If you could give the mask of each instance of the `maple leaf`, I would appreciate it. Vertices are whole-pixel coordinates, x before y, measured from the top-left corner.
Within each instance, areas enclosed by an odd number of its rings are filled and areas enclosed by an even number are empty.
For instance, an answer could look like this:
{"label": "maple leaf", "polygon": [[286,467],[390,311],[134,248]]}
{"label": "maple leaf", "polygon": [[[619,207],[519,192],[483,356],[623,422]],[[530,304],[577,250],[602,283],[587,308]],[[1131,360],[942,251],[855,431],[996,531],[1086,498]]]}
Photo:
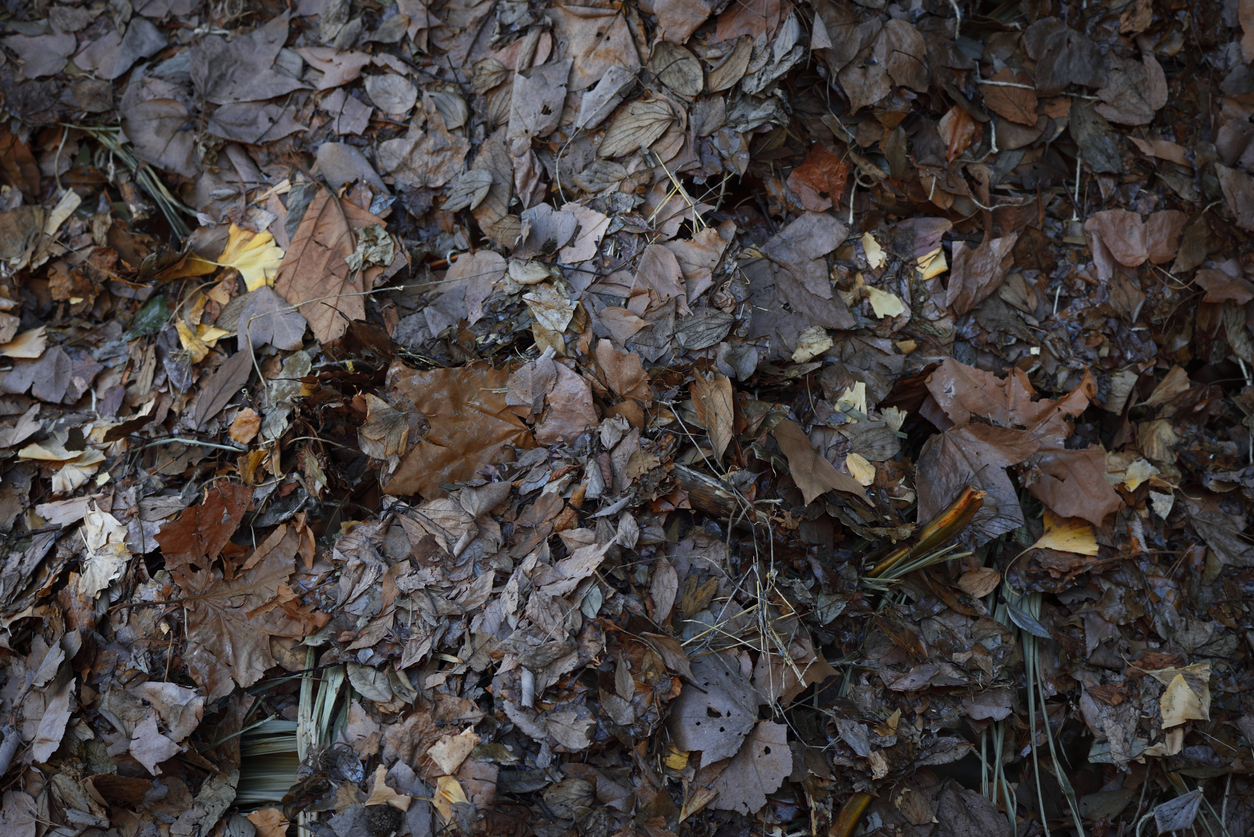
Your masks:
{"label": "maple leaf", "polygon": [[230,693],[236,683],[243,688],[257,682],[276,662],[270,651],[270,636],[303,638],[326,622],[329,616],[302,612],[286,582],[293,572],[300,538],[295,529],[283,524],[262,543],[233,580],[225,580],[217,570],[193,569],[190,564],[178,564],[171,573],[184,593],[184,606],[187,614],[188,670],[211,702]]}

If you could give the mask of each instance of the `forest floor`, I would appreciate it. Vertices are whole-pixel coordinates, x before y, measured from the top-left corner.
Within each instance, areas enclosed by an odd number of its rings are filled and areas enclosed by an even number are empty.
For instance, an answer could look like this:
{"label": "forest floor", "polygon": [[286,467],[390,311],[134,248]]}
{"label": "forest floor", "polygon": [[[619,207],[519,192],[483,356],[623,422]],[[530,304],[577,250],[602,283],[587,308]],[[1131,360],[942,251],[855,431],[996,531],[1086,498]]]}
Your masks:
{"label": "forest floor", "polygon": [[0,835],[145,837],[529,835],[1011,837],[1254,833],[1254,433],[1254,0],[1186,1],[586,0],[116,0],[59,4],[7,0],[0,24]]}

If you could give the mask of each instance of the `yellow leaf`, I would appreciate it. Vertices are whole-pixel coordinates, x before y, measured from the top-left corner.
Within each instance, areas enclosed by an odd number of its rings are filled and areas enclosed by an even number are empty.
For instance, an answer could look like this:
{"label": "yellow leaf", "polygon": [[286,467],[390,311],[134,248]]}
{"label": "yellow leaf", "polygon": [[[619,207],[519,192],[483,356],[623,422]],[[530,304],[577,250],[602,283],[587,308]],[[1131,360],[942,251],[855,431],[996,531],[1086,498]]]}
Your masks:
{"label": "yellow leaf", "polygon": [[1047,509],[1044,516],[1045,524],[1045,532],[1031,548],[1045,548],[1091,556],[1098,555],[1099,549],[1092,526],[1080,518],[1063,518],[1055,515]]}
{"label": "yellow leaf", "polygon": [[180,275],[202,275],[213,272],[217,267],[231,267],[236,269],[244,279],[248,291],[252,291],[264,285],[272,285],[285,254],[274,242],[273,236],[269,232],[255,233],[240,228],[232,223],[225,248],[216,262],[194,255],[188,256]]}
{"label": "yellow leaf", "polygon": [[941,274],[948,270],[946,259],[942,247],[937,247],[936,249],[918,259],[918,269],[920,273],[920,278],[925,281]]}
{"label": "yellow leaf", "polygon": [[900,298],[894,294],[874,287],[867,287],[867,294],[873,310],[877,318],[895,317],[905,312],[905,308]]}
{"label": "yellow leaf", "polygon": [[266,285],[272,285],[284,256],[284,251],[275,244],[272,235],[268,232],[256,233],[241,229],[232,224],[228,236],[228,242],[217,263],[222,266],[235,268],[245,280],[246,287],[250,292]]}
{"label": "yellow leaf", "polygon": [[867,232],[862,237],[862,242],[866,256],[867,262],[871,269],[877,269],[883,266],[886,262],[887,258],[882,247],[875,239],[871,233]]}
{"label": "yellow leaf", "polygon": [[874,482],[876,474],[875,466],[857,452],[851,452],[846,457],[846,467],[855,479],[864,486],[869,486]]}
{"label": "yellow leaf", "polygon": [[446,822],[452,819],[452,808],[456,803],[468,804],[468,800],[458,780],[451,776],[442,776],[437,781],[437,786],[432,803]]}
{"label": "yellow leaf", "polygon": [[15,359],[36,359],[41,357],[46,346],[46,326],[39,327],[16,335],[14,339],[0,346],[0,355]]}
{"label": "yellow leaf", "polygon": [[1211,698],[1209,686],[1210,664],[1206,662],[1179,668],[1168,668],[1146,672],[1167,687],[1159,700],[1164,729],[1180,725],[1189,720],[1210,720],[1209,707]]}
{"label": "yellow leaf", "polygon": [[666,767],[676,771],[681,771],[686,768],[689,760],[689,752],[677,749],[669,745],[666,745],[666,755],[664,761]]}
{"label": "yellow leaf", "polygon": [[188,353],[193,363],[200,363],[220,338],[228,336],[232,333],[214,326],[196,325],[194,332],[188,324],[181,320],[177,320],[175,324],[181,345]]}
{"label": "yellow leaf", "polygon": [[387,769],[382,765],[378,765],[373,778],[373,788],[370,796],[366,802],[366,806],[389,804],[403,811],[407,811],[413,799],[409,796],[400,794],[390,788],[386,783]]}
{"label": "yellow leaf", "polygon": [[1138,458],[1127,466],[1123,483],[1129,490],[1134,490],[1149,479],[1160,474],[1160,470],[1151,464],[1143,458]]}

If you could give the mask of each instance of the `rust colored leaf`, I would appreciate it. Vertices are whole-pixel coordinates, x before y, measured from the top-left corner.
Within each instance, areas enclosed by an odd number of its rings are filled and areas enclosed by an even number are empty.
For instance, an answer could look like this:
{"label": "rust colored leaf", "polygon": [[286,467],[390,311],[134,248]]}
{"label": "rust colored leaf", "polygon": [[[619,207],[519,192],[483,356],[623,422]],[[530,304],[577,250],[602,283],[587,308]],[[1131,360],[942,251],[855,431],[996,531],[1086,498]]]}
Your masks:
{"label": "rust colored leaf", "polygon": [[260,545],[235,579],[226,582],[217,570],[193,569],[191,564],[180,564],[172,569],[172,575],[184,593],[187,616],[187,638],[193,650],[188,655],[188,669],[210,702],[228,694],[235,686],[246,687],[256,682],[275,664],[270,645],[270,636],[303,638],[326,622],[326,615],[311,615],[300,608],[297,598],[285,583],[293,572],[300,539],[294,528],[282,525]]}
{"label": "rust colored leaf", "polygon": [[978,138],[979,126],[965,109],[954,106],[942,117],[938,124],[938,130],[942,140],[947,144],[947,162],[952,163]]}
{"label": "rust colored leaf", "polygon": [[1038,100],[1029,75],[1025,71],[1004,67],[990,77],[991,84],[980,86],[986,107],[1009,121],[1028,126],[1034,126],[1038,120],[1037,111]]}
{"label": "rust colored leaf", "polygon": [[838,204],[844,191],[850,170],[848,163],[822,145],[815,145],[810,150],[803,164],[792,171],[786,184],[801,197],[803,209],[820,212]]}
{"label": "rust colored leaf", "polygon": [[175,520],[163,526],[156,536],[167,566],[171,571],[182,566],[204,569],[209,567],[237,529],[252,499],[252,489],[242,485],[220,482],[208,487],[203,503],[183,510]]}
{"label": "rust colored leaf", "polygon": [[327,190],[320,190],[311,202],[294,236],[276,277],[275,288],[290,304],[297,305],[317,339],[324,344],[341,336],[351,321],[365,319],[365,298],[363,294],[383,268],[375,266],[361,272],[352,270],[346,261],[356,250],[355,229],[363,229],[373,224],[382,224],[383,220],[347,201],[340,201]]}
{"label": "rust colored leaf", "polygon": [[397,495],[418,494],[428,499],[441,498],[447,493],[442,487],[472,480],[481,467],[498,462],[507,446],[531,447],[533,443],[527,429],[505,402],[509,373],[477,363],[463,368],[416,372],[400,366],[393,370],[395,385],[431,422],[431,430],[403,457],[400,467],[384,487],[387,493]]}

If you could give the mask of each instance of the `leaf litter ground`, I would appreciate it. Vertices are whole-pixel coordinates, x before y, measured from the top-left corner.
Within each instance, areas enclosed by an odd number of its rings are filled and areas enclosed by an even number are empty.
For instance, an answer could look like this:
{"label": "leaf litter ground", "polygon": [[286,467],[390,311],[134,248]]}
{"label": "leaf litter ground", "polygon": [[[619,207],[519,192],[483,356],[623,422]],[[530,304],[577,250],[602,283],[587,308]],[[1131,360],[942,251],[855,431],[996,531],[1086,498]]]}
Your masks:
{"label": "leaf litter ground", "polygon": [[0,24],[0,528],[5,536],[0,588],[0,834],[21,835],[708,835],[1251,833],[1254,828],[1250,500],[1254,500],[1254,289],[1250,277],[1254,223],[1254,3],[969,4],[751,0],[607,3],[115,0],[107,4],[8,4]]}

